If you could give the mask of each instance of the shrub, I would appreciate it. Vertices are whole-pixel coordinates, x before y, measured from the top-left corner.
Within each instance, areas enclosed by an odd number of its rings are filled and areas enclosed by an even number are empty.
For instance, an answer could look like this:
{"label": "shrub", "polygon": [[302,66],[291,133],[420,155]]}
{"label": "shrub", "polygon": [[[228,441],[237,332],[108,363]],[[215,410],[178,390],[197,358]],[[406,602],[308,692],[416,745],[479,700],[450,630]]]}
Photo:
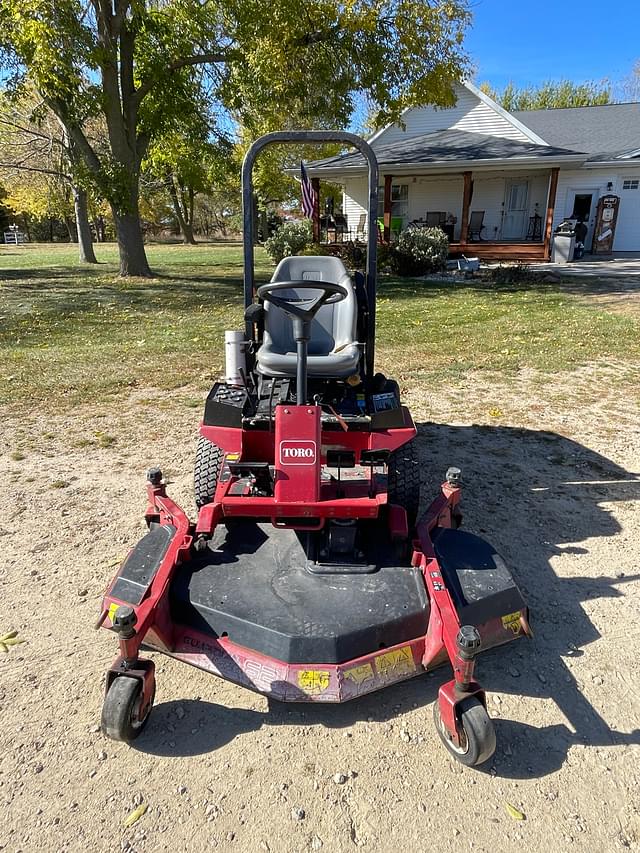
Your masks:
{"label": "shrub", "polygon": [[410,228],[402,232],[393,252],[390,257],[392,267],[396,273],[402,276],[418,276],[444,269],[448,254],[448,239],[445,233],[439,228],[426,228]]}
{"label": "shrub", "polygon": [[312,242],[311,220],[295,221],[286,223],[275,231],[275,233],[264,242],[265,249],[274,263],[279,263],[283,258],[298,254]]}

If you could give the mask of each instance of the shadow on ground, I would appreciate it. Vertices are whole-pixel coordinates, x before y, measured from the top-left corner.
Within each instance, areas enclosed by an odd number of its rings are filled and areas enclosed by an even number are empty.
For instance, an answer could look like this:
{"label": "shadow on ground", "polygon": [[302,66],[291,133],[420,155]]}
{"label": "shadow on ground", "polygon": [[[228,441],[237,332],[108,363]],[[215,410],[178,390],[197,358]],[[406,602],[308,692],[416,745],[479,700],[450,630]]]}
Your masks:
{"label": "shadow on ground", "polygon": [[[583,607],[584,602],[607,598],[625,599],[627,584],[640,576],[625,576],[616,563],[619,524],[603,503],[640,501],[640,477],[574,441],[554,433],[515,428],[475,426],[459,427],[427,423],[419,425],[423,496],[429,501],[449,464],[463,468],[465,527],[488,537],[506,557],[530,607],[536,638],[531,642],[523,640],[489,652],[479,661],[479,678],[490,694],[523,695],[555,703],[567,722],[539,727],[506,719],[507,711],[496,720],[498,750],[486,769],[511,778],[545,776],[561,767],[571,745],[614,746],[640,743],[640,731],[619,732],[590,704],[565,661],[582,655],[586,647],[601,636]],[[148,753],[171,756],[200,754],[215,749],[240,734],[269,726],[298,724],[306,726],[348,727],[361,720],[388,721],[402,712],[434,702],[439,685],[450,677],[447,667],[433,673],[338,706],[270,704],[268,712],[229,709],[202,701],[159,704],[136,748]],[[570,577],[558,577],[549,561],[570,554],[573,561]],[[620,657],[625,656],[629,640],[623,622],[619,636],[607,638],[618,643]],[[594,540],[606,539],[607,560],[602,561],[602,542],[591,557]],[[176,723],[175,707],[179,703],[186,712],[185,721]],[[594,577],[595,560],[602,562],[603,575]],[[580,561],[584,562],[584,575],[575,577]],[[173,725],[176,733],[167,735],[167,726]]]}

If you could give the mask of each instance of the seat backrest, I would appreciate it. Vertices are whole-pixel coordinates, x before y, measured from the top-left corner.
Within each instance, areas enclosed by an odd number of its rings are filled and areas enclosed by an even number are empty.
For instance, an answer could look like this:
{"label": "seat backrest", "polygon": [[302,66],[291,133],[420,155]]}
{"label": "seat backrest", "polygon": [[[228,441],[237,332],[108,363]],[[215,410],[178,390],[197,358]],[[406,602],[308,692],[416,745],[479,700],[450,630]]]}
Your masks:
{"label": "seat backrest", "polygon": [[[307,348],[310,355],[326,355],[347,344],[355,342],[357,311],[357,306],[354,286],[348,273],[340,259],[328,256],[303,256],[285,258],[280,262],[270,281],[324,281],[339,284],[347,290],[347,296],[343,301],[321,307],[311,324],[311,339]],[[295,352],[296,348],[291,319],[286,313],[269,302],[265,302],[264,342],[269,348],[282,353]],[[313,298],[321,295],[321,291],[291,288],[278,293],[284,298]]]}
{"label": "seat backrest", "polygon": [[483,209],[482,211],[474,211],[471,213],[469,225],[473,230],[477,230],[482,226],[485,213]]}

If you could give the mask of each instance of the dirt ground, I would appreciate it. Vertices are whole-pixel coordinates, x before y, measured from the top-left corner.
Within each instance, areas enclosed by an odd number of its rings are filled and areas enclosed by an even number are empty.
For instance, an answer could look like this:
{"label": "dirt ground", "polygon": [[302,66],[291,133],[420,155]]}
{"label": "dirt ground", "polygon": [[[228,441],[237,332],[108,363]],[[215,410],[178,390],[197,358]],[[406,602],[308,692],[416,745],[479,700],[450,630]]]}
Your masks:
{"label": "dirt ground", "polygon": [[[0,850],[13,851],[308,851],[394,851],[608,851],[640,848],[640,675],[637,654],[640,631],[640,418],[637,404],[613,363],[550,378],[526,372],[507,383],[473,375],[444,393],[409,386],[404,389],[419,427],[425,500],[431,497],[450,463],[463,468],[465,527],[488,536],[509,561],[531,608],[535,637],[486,654],[478,664],[497,731],[497,753],[483,770],[466,770],[449,757],[434,731],[431,707],[446,669],[339,707],[283,706],[158,655],[157,702],[147,730],[131,747],[106,740],[98,730],[105,668],[116,652],[111,634],[93,630],[102,594],[117,562],[143,533],[144,471],[159,462],[172,482],[169,493],[192,511],[191,475],[199,410],[155,393],[137,391],[116,404],[90,404],[67,415],[5,413],[0,426],[0,634],[15,628],[26,641],[0,656]],[[123,829],[124,818],[142,800],[149,808],[131,829]],[[506,812],[508,802],[527,816],[518,822]]]}

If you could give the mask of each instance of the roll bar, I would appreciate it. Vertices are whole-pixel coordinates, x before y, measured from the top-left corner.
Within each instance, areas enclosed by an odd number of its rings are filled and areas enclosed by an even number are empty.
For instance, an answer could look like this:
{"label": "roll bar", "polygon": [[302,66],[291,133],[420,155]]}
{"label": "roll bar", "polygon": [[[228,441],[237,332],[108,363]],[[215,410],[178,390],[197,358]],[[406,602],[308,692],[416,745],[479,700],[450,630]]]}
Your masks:
{"label": "roll bar", "polygon": [[[355,134],[341,131],[327,131],[299,130],[273,132],[258,138],[251,146],[244,157],[242,169],[243,240],[244,254],[244,304],[246,309],[253,301],[255,283],[254,252],[253,177],[253,168],[257,155],[267,146],[279,143],[317,143],[338,142],[350,144],[359,150],[368,163],[368,216],[366,282],[366,291],[368,306],[368,316],[366,338],[366,373],[368,378],[373,377],[374,365],[376,293],[377,251],[378,167],[376,155],[366,141]],[[247,321],[246,328],[247,339],[252,337],[252,324]]]}

